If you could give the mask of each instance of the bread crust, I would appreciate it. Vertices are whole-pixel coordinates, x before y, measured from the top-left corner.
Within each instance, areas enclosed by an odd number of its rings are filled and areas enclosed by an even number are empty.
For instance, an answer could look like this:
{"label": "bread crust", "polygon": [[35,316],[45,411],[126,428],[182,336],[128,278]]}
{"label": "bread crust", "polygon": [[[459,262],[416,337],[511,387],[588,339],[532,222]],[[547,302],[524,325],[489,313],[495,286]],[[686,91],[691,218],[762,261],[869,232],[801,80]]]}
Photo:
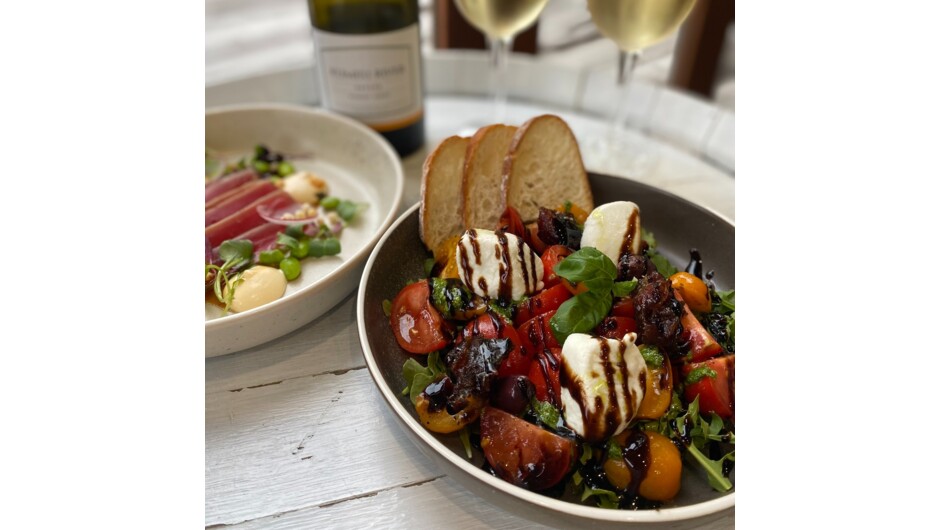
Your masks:
{"label": "bread crust", "polygon": [[[420,190],[421,204],[419,208],[419,236],[429,250],[434,250],[449,234],[439,234],[443,229],[440,224],[458,226],[462,224],[463,208],[460,191],[463,163],[460,168],[440,166],[442,157],[453,150],[465,152],[469,138],[454,135],[445,139],[428,155],[423,164]],[[449,187],[456,188],[457,204],[438,204],[430,198],[439,187],[444,191]]]}
{"label": "bread crust", "polygon": [[[593,197],[576,138],[567,123],[557,115],[545,114],[529,119],[517,130],[504,161],[500,190],[504,203],[517,209],[525,222],[533,221],[537,215],[537,210],[533,212],[531,208],[521,202],[519,189],[523,180],[531,177],[531,175],[523,175],[521,170],[517,168],[521,157],[525,152],[525,147],[532,134],[544,126],[554,126],[555,130],[565,136],[565,141],[574,151],[576,156],[569,157],[571,161],[576,163],[575,175],[567,175],[563,182],[553,182],[557,188],[554,192],[543,190],[543,195],[551,195],[551,199],[560,203],[569,199],[587,212],[593,209]],[[546,207],[553,207],[552,203],[543,196],[533,202]]]}
{"label": "bread crust", "polygon": [[[495,229],[495,224],[506,208],[505,195],[501,193],[503,160],[518,127],[501,124],[492,124],[480,128],[471,138],[467,147],[464,163],[461,192],[462,198],[462,214],[463,224],[466,229],[475,228]],[[500,151],[492,176],[483,174],[484,166],[492,161],[485,158],[487,154],[485,150],[495,147]],[[481,211],[481,194],[491,193],[496,196],[497,203],[488,211]],[[501,141],[508,137],[508,142],[506,146],[498,144],[494,146],[489,144]],[[486,181],[491,177],[496,186],[489,188]],[[481,219],[488,219],[494,222],[481,221]]]}

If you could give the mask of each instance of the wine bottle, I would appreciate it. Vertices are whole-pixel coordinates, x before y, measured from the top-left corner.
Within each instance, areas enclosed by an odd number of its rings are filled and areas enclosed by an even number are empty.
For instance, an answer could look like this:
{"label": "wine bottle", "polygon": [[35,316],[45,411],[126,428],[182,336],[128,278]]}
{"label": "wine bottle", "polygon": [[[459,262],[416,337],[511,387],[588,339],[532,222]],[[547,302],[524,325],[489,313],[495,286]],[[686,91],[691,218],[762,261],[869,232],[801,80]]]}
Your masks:
{"label": "wine bottle", "polygon": [[401,156],[409,155],[423,145],[425,139],[424,122],[424,97],[417,0],[308,0],[321,87],[323,107],[351,117],[365,123],[384,136]]}

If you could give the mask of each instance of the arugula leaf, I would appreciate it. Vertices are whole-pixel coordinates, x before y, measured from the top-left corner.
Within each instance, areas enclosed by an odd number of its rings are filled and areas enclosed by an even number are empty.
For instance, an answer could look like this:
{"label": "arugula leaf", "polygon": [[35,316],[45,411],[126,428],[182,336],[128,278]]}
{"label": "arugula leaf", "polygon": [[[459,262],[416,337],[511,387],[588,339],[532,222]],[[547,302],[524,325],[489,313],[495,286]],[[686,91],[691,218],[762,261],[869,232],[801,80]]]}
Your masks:
{"label": "arugula leaf", "polygon": [[613,509],[619,508],[619,498],[615,492],[603,489],[597,489],[586,487],[581,497],[582,502],[594,496],[598,506],[602,508]]}
{"label": "arugula leaf", "polygon": [[721,291],[716,290],[715,292],[718,296],[718,300],[713,301],[713,306],[716,305],[719,307],[712,309],[726,314],[735,312],[735,290],[733,290]]}
{"label": "arugula leaf", "polygon": [[469,426],[464,426],[459,432],[459,437],[462,444],[465,450],[468,459],[472,459],[473,454],[469,436]]}
{"label": "arugula leaf", "polygon": [[666,278],[668,278],[679,271],[676,267],[671,264],[668,259],[657,251],[656,251],[651,248],[647,250],[647,255],[656,268],[659,273]]}
{"label": "arugula leaf", "polygon": [[530,403],[533,412],[541,423],[546,427],[552,430],[556,430],[560,423],[561,415],[559,411],[551,403],[541,401],[533,396]]}
{"label": "arugula leaf", "polygon": [[[733,486],[730,480],[724,476],[723,463],[727,460],[734,461],[734,451],[729,452],[716,461],[705,456],[706,446],[713,436],[718,436],[718,440],[725,441],[719,435],[724,423],[713,435],[714,421],[708,422],[699,417],[699,409],[698,396],[690,403],[688,411],[671,423],[673,427],[672,437],[682,443],[691,457],[703,468],[707,475],[711,487],[719,492],[729,491]],[[733,433],[729,437],[733,442]],[[687,433],[686,431],[691,424],[691,428]]]}
{"label": "arugula leaf", "polygon": [[643,241],[647,242],[650,249],[656,248],[657,242],[655,238],[653,233],[648,231],[645,229],[641,228],[641,237]]}
{"label": "arugula leaf", "polygon": [[438,351],[429,353],[427,358],[428,366],[422,366],[419,362],[412,358],[407,359],[402,368],[403,376],[407,384],[401,395],[408,395],[414,405],[417,399],[424,390],[441,375],[446,375],[446,369]]}

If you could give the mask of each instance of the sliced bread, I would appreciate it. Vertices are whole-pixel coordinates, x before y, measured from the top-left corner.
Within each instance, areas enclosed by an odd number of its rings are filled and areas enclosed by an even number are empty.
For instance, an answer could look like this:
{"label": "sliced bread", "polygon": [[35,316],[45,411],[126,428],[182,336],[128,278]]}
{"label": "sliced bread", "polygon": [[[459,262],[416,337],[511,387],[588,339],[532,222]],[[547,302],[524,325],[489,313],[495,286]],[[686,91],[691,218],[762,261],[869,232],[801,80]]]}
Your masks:
{"label": "sliced bread", "polygon": [[446,240],[463,232],[464,228],[462,214],[463,201],[461,195],[464,161],[469,139],[464,137],[452,136],[443,140],[424,161],[420,191],[421,195],[421,205],[419,209],[419,231],[421,239],[429,250],[437,251]]}
{"label": "sliced bread", "polygon": [[568,201],[588,212],[594,208],[593,197],[576,138],[565,121],[558,116],[546,114],[532,118],[522,125],[516,132],[505,159],[502,173],[501,188],[505,203],[515,208],[524,222],[537,219],[539,206],[554,208]]}
{"label": "sliced bread", "polygon": [[505,196],[500,192],[504,160],[518,127],[499,124],[494,124],[480,128],[470,140],[464,164],[462,184],[463,206],[463,226],[468,229],[473,228],[495,229],[500,217],[505,209]]}

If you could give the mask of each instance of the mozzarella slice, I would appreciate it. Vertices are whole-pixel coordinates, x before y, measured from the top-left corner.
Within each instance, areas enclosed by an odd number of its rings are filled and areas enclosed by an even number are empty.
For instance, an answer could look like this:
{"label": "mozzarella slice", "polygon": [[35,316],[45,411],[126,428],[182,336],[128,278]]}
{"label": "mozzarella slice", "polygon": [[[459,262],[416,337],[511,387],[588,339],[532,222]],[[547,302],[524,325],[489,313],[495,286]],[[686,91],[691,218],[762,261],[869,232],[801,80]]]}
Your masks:
{"label": "mozzarella slice", "polygon": [[642,239],[639,207],[635,203],[627,201],[618,201],[598,206],[589,214],[585,222],[581,243],[581,247],[594,247],[607,256],[617,265],[621,256],[628,251],[633,254],[639,254],[641,250]]}
{"label": "mozzarella slice", "polygon": [[562,348],[561,399],[565,423],[588,442],[602,441],[623,431],[635,416],[645,392],[645,380],[648,375],[646,364],[635,343],[636,333],[628,333],[622,341],[576,333],[568,336]]}
{"label": "mozzarella slice", "polygon": [[474,293],[482,297],[515,300],[543,289],[543,264],[537,254],[520,238],[512,234],[481,229],[466,230],[459,240],[455,250],[459,276]]}

